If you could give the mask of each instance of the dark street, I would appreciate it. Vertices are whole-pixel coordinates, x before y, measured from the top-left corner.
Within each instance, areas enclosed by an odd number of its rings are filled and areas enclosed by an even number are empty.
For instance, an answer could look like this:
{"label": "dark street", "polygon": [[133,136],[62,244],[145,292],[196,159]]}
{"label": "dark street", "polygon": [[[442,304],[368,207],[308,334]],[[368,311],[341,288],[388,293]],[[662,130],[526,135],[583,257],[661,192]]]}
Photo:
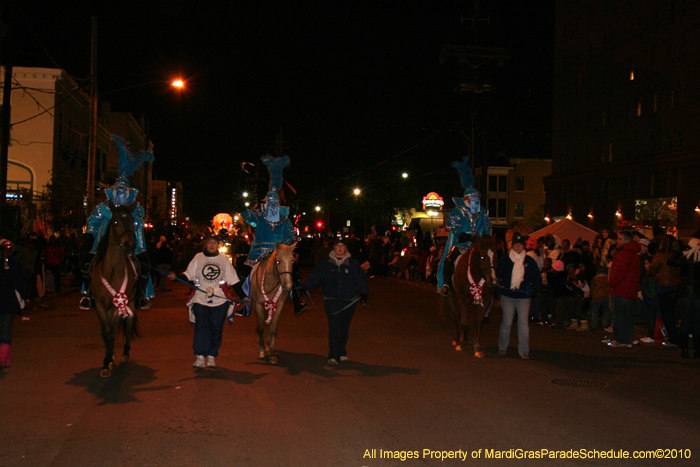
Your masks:
{"label": "dark street", "polygon": [[[326,366],[327,320],[313,309],[295,317],[289,304],[281,321],[278,339],[279,363],[275,366],[257,359],[254,318],[237,318],[226,328],[217,370],[193,370],[192,327],[187,320],[185,285],[157,294],[152,309],[138,312],[141,337],[132,344],[132,362],[119,364],[110,378],[98,377],[103,354],[96,314],[77,309],[78,292],[69,292],[36,304],[14,321],[13,366],[0,372],[1,415],[0,466],[390,466],[409,465],[454,466],[466,463],[481,465],[697,465],[700,406],[697,402],[700,359],[679,360],[680,351],[645,344],[631,349],[612,349],[600,343],[604,331],[578,332],[531,326],[530,361],[518,358],[515,326],[507,356],[499,357],[496,346],[500,310],[496,309],[482,336],[487,358],[452,350],[452,326],[439,315],[438,297],[433,288],[388,278],[371,279],[368,306],[356,309],[348,349],[350,362],[333,369]],[[664,450],[677,459],[549,459],[509,459],[509,455],[569,455],[596,451],[614,454]],[[316,306],[321,308],[321,294],[313,293]],[[439,457],[467,455],[466,459]]]}

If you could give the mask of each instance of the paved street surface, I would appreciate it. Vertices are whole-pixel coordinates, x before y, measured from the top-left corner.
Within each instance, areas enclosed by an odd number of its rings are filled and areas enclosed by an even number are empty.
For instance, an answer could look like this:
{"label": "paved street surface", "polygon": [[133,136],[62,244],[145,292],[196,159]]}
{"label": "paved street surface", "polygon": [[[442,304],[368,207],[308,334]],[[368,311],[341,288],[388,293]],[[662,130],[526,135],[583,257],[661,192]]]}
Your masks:
{"label": "paved street surface", "polygon": [[[326,367],[327,319],[312,310],[296,317],[288,304],[278,332],[279,364],[271,365],[257,359],[254,318],[238,318],[226,327],[218,370],[193,370],[192,328],[187,319],[185,285],[173,284],[174,291],[159,293],[152,309],[138,313],[141,338],[132,343],[132,362],[120,364],[109,379],[98,377],[103,354],[97,315],[77,309],[77,291],[37,303],[14,323],[13,367],[0,371],[0,466],[332,466],[585,465],[700,465],[700,359],[679,360],[679,350],[650,345],[614,350],[600,343],[605,332],[578,332],[531,326],[531,360],[519,359],[515,325],[508,355],[499,358],[496,346],[500,312],[497,308],[484,332],[486,359],[476,359],[471,353],[452,350],[452,326],[438,314],[438,297],[433,288],[388,278],[370,279],[371,296],[367,307],[358,307],[350,330],[349,363],[333,369]],[[527,460],[492,457],[520,452],[543,451],[597,450],[616,455],[623,451],[669,449],[676,459]],[[425,451],[465,451],[468,459],[440,459]],[[553,384],[553,380],[590,383],[593,387]],[[418,459],[386,459],[386,450],[396,457],[418,455]],[[320,309],[320,294],[311,295]]]}

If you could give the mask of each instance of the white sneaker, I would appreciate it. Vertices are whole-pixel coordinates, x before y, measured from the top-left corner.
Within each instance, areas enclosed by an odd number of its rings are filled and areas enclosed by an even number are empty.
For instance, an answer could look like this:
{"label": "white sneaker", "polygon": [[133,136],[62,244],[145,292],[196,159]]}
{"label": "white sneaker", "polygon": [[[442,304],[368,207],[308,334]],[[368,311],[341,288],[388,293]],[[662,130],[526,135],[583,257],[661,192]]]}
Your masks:
{"label": "white sneaker", "polygon": [[348,360],[347,356],[341,356],[339,359],[340,362],[347,362]]}
{"label": "white sneaker", "polygon": [[199,356],[196,356],[196,360],[193,364],[192,366],[195,368],[204,368],[205,366],[205,357],[201,355],[197,355]]}
{"label": "white sneaker", "polygon": [[656,342],[655,341],[655,340],[651,338],[647,337],[644,337],[640,339],[640,342],[648,344]]}
{"label": "white sneaker", "polygon": [[336,366],[338,365],[338,361],[335,359],[332,358],[328,360],[327,365],[330,366]]}
{"label": "white sneaker", "polygon": [[210,368],[216,368],[215,356],[207,356],[206,361],[206,366]]}

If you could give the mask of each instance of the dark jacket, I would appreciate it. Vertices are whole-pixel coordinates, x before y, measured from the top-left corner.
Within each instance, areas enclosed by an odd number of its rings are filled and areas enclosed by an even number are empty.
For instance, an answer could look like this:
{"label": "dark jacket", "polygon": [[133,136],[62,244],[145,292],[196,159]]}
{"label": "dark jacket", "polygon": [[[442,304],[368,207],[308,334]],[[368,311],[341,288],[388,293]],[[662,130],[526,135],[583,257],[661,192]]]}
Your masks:
{"label": "dark jacket", "polygon": [[524,266],[524,276],[519,288],[515,290],[510,290],[511,277],[514,264],[507,253],[499,258],[496,271],[499,282],[499,287],[500,295],[512,298],[531,298],[543,287],[538,265],[532,257],[525,255]]}
{"label": "dark jacket", "polygon": [[7,259],[7,269],[5,269],[5,259],[0,256],[0,313],[7,314],[16,314],[22,312],[15,291],[19,292],[23,299],[25,298],[25,289],[30,272],[18,261],[10,255]]}
{"label": "dark jacket", "polygon": [[682,252],[680,252],[669,259],[667,264],[670,266],[680,267],[680,273],[681,283],[679,289],[679,297],[688,298],[700,297],[700,262],[696,262],[685,257]]}
{"label": "dark jacket", "polygon": [[[345,299],[350,299],[359,294],[369,295],[368,281],[366,274],[358,262],[347,254],[339,266],[333,257],[329,257],[318,264],[311,275],[303,284],[305,288],[311,290],[322,286],[322,294],[324,298]],[[331,255],[335,256],[332,251]]]}
{"label": "dark jacket", "polygon": [[608,281],[610,289],[610,295],[616,295],[631,300],[636,300],[638,297],[638,292],[640,276],[640,267],[638,255],[641,250],[640,246],[636,241],[631,241],[619,249],[611,265],[609,272]]}

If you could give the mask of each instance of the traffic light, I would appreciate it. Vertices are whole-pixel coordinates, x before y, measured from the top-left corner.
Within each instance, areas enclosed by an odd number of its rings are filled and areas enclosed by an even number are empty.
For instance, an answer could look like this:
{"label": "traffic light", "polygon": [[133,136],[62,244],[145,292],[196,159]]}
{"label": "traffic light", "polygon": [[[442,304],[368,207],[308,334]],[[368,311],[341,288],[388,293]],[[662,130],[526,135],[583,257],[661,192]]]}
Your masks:
{"label": "traffic light", "polygon": [[316,224],[319,229],[322,229],[323,227],[323,223],[322,221],[318,221],[317,224]]}

